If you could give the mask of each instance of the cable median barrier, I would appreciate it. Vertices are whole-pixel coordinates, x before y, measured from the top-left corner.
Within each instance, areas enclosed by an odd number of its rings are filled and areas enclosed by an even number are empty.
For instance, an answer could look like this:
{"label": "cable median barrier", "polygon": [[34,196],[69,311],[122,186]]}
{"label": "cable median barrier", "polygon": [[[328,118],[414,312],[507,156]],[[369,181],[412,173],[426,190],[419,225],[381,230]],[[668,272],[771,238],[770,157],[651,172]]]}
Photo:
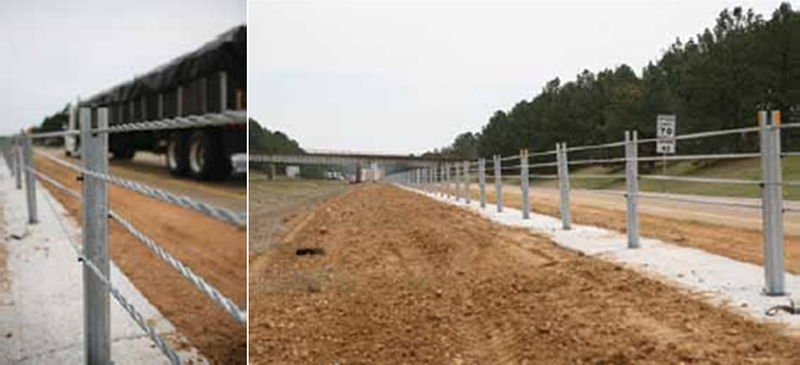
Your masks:
{"label": "cable median barrier", "polygon": [[[674,136],[674,141],[686,141],[738,134],[759,133],[759,153],[746,152],[710,154],[658,155],[639,157],[639,145],[657,143],[659,138],[639,139],[637,131],[625,131],[625,140],[610,143],[568,147],[565,142],[557,142],[554,150],[530,153],[522,149],[519,154],[506,156],[492,155],[488,162],[493,169],[493,174],[487,174],[487,159],[481,158],[464,164],[468,166],[477,165],[481,209],[486,208],[486,179],[494,179],[497,213],[503,213],[503,179],[519,180],[523,202],[521,207],[523,219],[529,219],[529,182],[534,179],[543,180],[550,179],[557,180],[557,185],[563,229],[570,229],[570,179],[599,180],[625,180],[625,190],[592,190],[602,194],[620,196],[626,198],[626,228],[628,247],[634,249],[641,247],[639,240],[638,198],[665,200],[687,203],[757,209],[762,210],[764,249],[765,254],[764,267],[765,282],[764,291],[765,295],[785,295],[784,277],[783,212],[800,210],[783,206],[782,186],[800,186],[800,181],[783,181],[781,175],[781,157],[800,156],[800,152],[781,152],[780,128],[800,128],[800,123],[781,125],[780,111],[759,111],[757,115],[758,126],[692,133]],[[761,178],[757,180],[715,177],[681,176],[662,174],[640,174],[639,164],[645,162],[661,162],[676,161],[731,160],[757,158],[761,160]],[[719,185],[724,184],[760,187],[762,191],[761,204],[756,204],[641,192],[639,186],[639,180],[682,182]],[[569,166],[592,166],[624,165],[625,174],[570,173]],[[624,158],[615,152],[605,152],[580,159],[569,160],[568,153],[606,150],[624,148]],[[416,188],[415,184],[406,184],[417,170],[407,170],[390,179],[402,185]],[[549,169],[556,169],[556,173],[529,174],[529,169]],[[530,158],[554,156],[555,160],[532,163]],[[449,179],[445,178],[448,187]]]}
{"label": "cable median barrier", "polygon": [[[108,126],[108,110],[99,107],[94,114],[88,107],[79,110],[82,166],[68,162],[42,151],[33,151],[31,144],[32,139],[77,134],[73,131],[50,132],[39,134],[22,134],[13,138],[12,143],[3,148],[5,161],[17,178],[24,172],[29,223],[37,223],[35,184],[36,179],[61,191],[80,202],[83,211],[82,248],[72,241],[59,215],[55,214],[84,268],[85,361],[90,364],[111,363],[110,344],[110,321],[108,302],[109,294],[124,309],[171,363],[181,364],[181,357],[157,333],[125,297],[110,281],[110,259],[108,255],[108,219],[114,220],[162,261],[166,263],[227,313],[236,323],[247,325],[247,310],[239,307],[229,298],[160,246],[126,219],[108,207],[108,183],[181,208],[188,209],[237,227],[247,227],[247,212],[236,212],[108,174],[108,133],[207,126],[246,122],[246,114],[242,112],[226,112],[195,117],[183,117],[143,123],[139,125]],[[36,169],[32,157],[34,153],[54,163],[79,173],[83,188],[82,192],[75,191],[42,171]],[[56,212],[48,197],[47,204]]]}

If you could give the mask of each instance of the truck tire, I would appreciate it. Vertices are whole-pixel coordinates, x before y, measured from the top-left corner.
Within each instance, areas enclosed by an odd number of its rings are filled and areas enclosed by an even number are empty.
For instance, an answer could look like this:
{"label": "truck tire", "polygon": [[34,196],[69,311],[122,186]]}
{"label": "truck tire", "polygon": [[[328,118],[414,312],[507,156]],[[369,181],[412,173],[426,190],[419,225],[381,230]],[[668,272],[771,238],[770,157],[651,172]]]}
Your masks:
{"label": "truck tire", "polygon": [[187,140],[187,134],[180,131],[170,133],[167,143],[166,154],[165,152],[167,166],[169,171],[173,176],[182,177],[187,175],[189,171]]}
{"label": "truck tire", "polygon": [[112,149],[112,158],[115,160],[131,160],[134,158],[136,151],[134,147],[129,145],[122,145]]}
{"label": "truck tire", "polygon": [[188,151],[189,169],[190,173],[195,179],[204,181],[217,180],[224,180],[229,176],[232,170],[232,165],[230,159],[225,153],[221,131],[211,129],[193,131],[189,139]]}

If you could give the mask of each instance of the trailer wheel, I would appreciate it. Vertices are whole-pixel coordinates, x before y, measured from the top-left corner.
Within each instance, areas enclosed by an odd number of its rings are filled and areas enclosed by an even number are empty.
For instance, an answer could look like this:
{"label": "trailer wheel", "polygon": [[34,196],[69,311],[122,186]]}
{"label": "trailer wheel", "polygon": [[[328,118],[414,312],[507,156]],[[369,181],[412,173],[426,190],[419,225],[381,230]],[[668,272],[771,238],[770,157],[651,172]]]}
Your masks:
{"label": "trailer wheel", "polygon": [[112,158],[115,160],[131,160],[134,158],[136,151],[132,146],[124,145],[119,147],[112,150]]}
{"label": "trailer wheel", "polygon": [[169,136],[165,155],[166,155],[166,161],[169,172],[174,176],[186,176],[189,170],[187,145],[186,141],[187,137],[185,133],[178,131],[179,132],[174,132]]}
{"label": "trailer wheel", "polygon": [[221,131],[217,130],[209,129],[207,130],[198,130],[193,132],[190,137],[188,151],[189,169],[192,176],[199,180],[222,180],[228,177],[232,170],[231,160],[225,154]]}

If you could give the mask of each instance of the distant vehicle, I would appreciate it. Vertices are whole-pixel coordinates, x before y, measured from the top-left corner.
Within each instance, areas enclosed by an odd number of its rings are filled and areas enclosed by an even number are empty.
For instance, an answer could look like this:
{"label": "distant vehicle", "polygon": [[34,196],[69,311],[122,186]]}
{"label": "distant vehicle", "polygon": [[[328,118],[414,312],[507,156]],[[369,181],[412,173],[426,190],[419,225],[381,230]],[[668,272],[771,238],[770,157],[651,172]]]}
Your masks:
{"label": "distant vehicle", "polygon": [[286,166],[286,176],[289,178],[298,178],[300,174],[300,166],[292,165],[288,166]]}
{"label": "distant vehicle", "polygon": [[[198,180],[219,180],[228,178],[236,165],[241,171],[241,154],[246,154],[247,137],[246,110],[246,26],[237,26],[201,47],[128,82],[122,83],[89,98],[70,105],[68,130],[79,130],[78,107],[105,107],[109,109],[109,126],[164,120],[180,117],[205,117],[224,112],[230,112],[241,117],[241,123],[218,126],[202,126],[167,130],[112,133],[109,137],[109,150],[114,160],[131,160],[139,149],[165,154],[167,167],[174,176],[189,176]],[[65,136],[65,154],[76,156],[80,154],[80,140],[77,135]]]}
{"label": "distant vehicle", "polygon": [[327,171],[326,174],[326,179],[331,180],[338,180],[342,181],[345,180],[345,176],[339,171]]}

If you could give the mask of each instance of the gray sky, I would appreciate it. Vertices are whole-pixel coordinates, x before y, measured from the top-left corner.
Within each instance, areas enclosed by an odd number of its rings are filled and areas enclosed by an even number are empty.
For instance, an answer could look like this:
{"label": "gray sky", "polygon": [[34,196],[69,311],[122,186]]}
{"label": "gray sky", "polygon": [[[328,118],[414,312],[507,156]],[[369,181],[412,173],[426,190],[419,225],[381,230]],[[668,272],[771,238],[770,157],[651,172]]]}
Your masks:
{"label": "gray sky", "polygon": [[249,10],[249,82],[248,101],[250,115],[269,128],[285,131],[307,148],[401,153],[420,152],[450,144],[458,132],[478,131],[496,109],[506,110],[522,99],[529,99],[540,91],[546,81],[558,76],[563,80],[573,80],[584,68],[594,72],[626,63],[640,73],[642,67],[659,57],[678,36],[684,41],[712,26],[722,8],[743,5],[769,18],[779,1],[738,2],[726,1],[518,1],[514,2],[486,1],[461,2],[451,1],[379,1],[365,2],[318,1],[312,2],[251,0]]}
{"label": "gray sky", "polygon": [[146,72],[157,66],[198,47],[234,26],[244,24],[247,18],[247,0],[145,0],[129,1],[53,0],[49,1],[3,0],[0,4],[0,73],[0,109],[3,113],[0,123],[0,134],[15,133],[23,127],[41,123],[43,118],[58,111],[78,96],[87,97]]}

